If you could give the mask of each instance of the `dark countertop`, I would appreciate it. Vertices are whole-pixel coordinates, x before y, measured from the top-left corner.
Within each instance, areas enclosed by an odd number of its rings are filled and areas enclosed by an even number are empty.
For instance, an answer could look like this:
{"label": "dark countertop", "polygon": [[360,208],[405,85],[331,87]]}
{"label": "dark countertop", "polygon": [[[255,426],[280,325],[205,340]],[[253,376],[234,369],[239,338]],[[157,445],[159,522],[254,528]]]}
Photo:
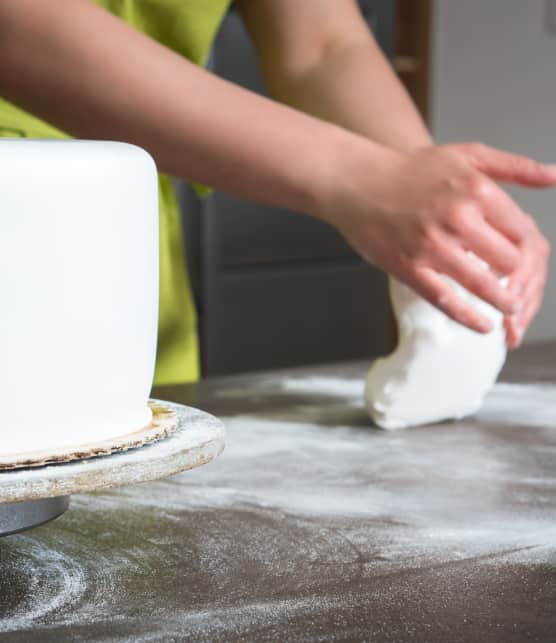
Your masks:
{"label": "dark countertop", "polygon": [[477,418],[387,434],[371,427],[360,404],[361,381],[368,364],[354,363],[217,379],[195,385],[158,389],[155,396],[197,406],[224,418],[228,428],[228,448],[212,465],[165,480],[101,493],[73,497],[70,509],[61,519],[41,528],[0,540],[0,641],[71,641],[299,640],[306,641],[556,641],[556,384],[556,343],[531,346],[512,355],[501,378],[510,384],[498,385]]}

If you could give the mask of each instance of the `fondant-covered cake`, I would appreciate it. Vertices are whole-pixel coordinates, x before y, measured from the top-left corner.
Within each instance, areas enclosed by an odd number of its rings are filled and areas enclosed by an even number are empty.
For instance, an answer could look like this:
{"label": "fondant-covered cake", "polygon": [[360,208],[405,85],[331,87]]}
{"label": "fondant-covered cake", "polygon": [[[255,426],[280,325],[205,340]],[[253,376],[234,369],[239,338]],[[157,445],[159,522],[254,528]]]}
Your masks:
{"label": "fondant-covered cake", "polygon": [[0,399],[1,405],[0,456],[90,444],[137,430],[148,425],[152,416],[147,404],[155,363],[158,304],[158,205],[156,169],[152,158],[139,147],[116,142],[0,139]]}

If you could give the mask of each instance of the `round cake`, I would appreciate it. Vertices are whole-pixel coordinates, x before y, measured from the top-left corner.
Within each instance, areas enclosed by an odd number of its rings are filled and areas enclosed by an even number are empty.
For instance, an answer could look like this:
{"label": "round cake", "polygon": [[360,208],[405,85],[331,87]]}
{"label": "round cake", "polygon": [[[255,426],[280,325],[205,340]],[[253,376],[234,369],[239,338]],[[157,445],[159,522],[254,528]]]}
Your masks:
{"label": "round cake", "polygon": [[135,146],[117,142],[4,139],[0,141],[0,293],[3,302],[0,320],[0,395],[1,403],[0,456],[87,445],[141,429],[150,423],[151,412],[147,405],[155,364],[158,307],[158,200],[156,166],[147,152]]}

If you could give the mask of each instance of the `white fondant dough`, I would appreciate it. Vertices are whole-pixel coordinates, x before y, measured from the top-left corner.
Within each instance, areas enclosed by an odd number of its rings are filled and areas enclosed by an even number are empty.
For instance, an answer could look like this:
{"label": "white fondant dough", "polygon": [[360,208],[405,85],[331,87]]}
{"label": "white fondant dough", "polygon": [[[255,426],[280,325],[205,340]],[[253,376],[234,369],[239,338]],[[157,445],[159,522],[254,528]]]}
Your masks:
{"label": "white fondant dough", "polygon": [[3,305],[0,320],[0,398],[1,404],[0,455],[78,445],[128,433],[149,424],[151,416],[147,404],[155,365],[158,304],[158,202],[156,169],[153,160],[143,149],[122,143],[86,141],[4,140],[0,140],[0,293]]}
{"label": "white fondant dough", "polygon": [[375,362],[371,368],[366,381],[365,398],[367,409],[373,421],[383,429],[397,429],[449,419],[458,419],[474,413],[479,409],[486,394],[494,383],[504,363],[506,355],[506,342],[502,314],[449,279],[446,279],[462,298],[470,303],[493,322],[494,329],[488,334],[476,333],[453,321],[396,279],[390,277],[390,294],[399,333],[398,346],[392,354]]}

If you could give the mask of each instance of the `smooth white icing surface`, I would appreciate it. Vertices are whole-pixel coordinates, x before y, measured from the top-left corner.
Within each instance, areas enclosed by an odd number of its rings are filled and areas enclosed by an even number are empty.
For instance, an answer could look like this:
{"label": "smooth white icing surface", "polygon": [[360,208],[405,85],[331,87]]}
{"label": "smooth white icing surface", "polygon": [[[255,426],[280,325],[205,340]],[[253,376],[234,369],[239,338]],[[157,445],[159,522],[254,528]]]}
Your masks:
{"label": "smooth white icing surface", "polygon": [[365,398],[367,409],[373,421],[383,429],[397,429],[449,419],[458,419],[476,412],[480,407],[484,397],[494,383],[504,363],[506,355],[505,333],[502,314],[452,281],[448,280],[458,294],[491,320],[494,326],[493,330],[485,335],[478,334],[454,322],[400,282],[390,278],[390,294],[399,332],[398,346],[392,354],[375,362],[371,368],[366,381]]}
{"label": "smooth white icing surface", "polygon": [[140,148],[123,143],[83,141],[5,140],[0,140],[0,290],[2,305],[0,320],[0,398],[1,402],[0,455],[85,444],[134,431],[150,423],[150,411],[147,405],[154,371],[158,308],[158,202],[156,169],[152,158]]}

